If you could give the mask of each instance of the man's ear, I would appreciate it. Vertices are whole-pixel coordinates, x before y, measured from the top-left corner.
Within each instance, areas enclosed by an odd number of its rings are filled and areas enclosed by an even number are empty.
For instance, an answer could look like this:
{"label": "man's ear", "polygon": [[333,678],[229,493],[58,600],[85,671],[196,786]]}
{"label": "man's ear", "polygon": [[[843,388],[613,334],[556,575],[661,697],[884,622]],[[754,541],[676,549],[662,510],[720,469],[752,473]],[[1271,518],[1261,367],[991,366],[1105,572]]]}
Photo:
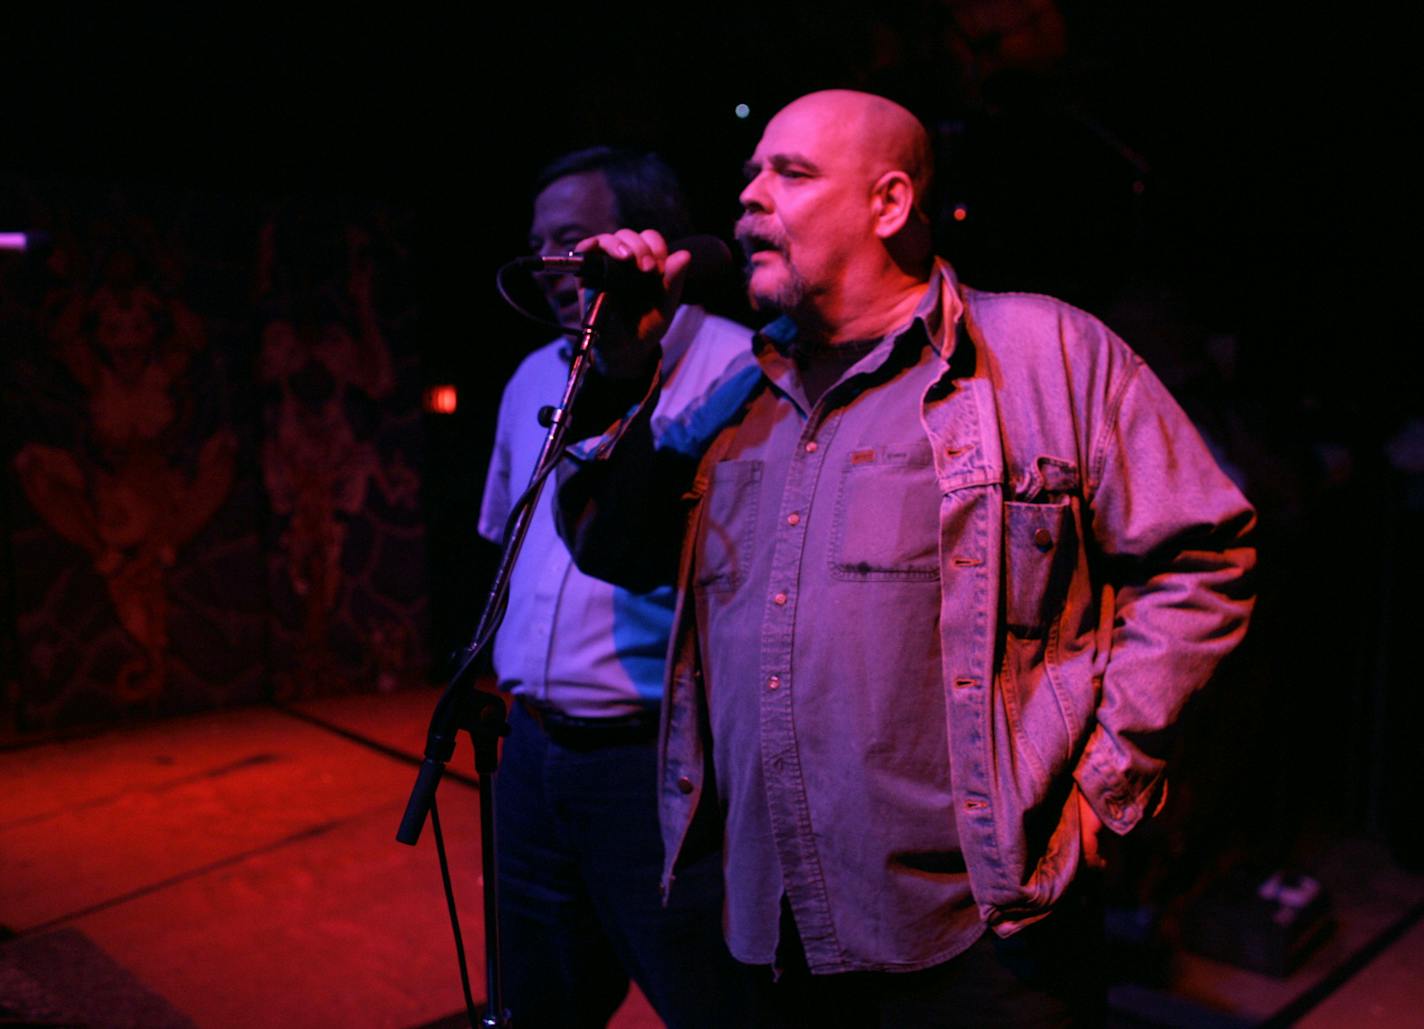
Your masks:
{"label": "man's ear", "polygon": [[914,186],[907,172],[895,170],[886,172],[877,180],[872,189],[872,207],[875,234],[882,239],[889,239],[897,235],[915,215],[916,196]]}

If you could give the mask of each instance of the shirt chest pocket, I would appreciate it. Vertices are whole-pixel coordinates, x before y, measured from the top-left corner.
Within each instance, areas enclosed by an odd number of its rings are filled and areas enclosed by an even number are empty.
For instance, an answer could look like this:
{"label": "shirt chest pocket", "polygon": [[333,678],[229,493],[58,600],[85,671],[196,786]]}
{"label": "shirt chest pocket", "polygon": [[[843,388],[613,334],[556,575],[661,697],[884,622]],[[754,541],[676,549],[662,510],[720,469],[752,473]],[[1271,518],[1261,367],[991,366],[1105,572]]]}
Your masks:
{"label": "shirt chest pocket", "polygon": [[939,577],[938,537],[941,495],[928,444],[922,440],[907,445],[860,448],[847,455],[841,469],[830,544],[831,576],[844,580],[933,580]]}
{"label": "shirt chest pocket", "polygon": [[1078,555],[1077,519],[1074,513],[1078,501],[1074,494],[1046,494],[1040,502],[1004,501],[1004,614],[1010,631],[1022,636],[1038,636],[1062,606]]}
{"label": "shirt chest pocket", "polygon": [[735,590],[744,582],[754,544],[763,464],[759,461],[721,461],[711,466],[701,506],[696,544],[697,564],[693,580],[695,589],[710,592],[727,592]]}

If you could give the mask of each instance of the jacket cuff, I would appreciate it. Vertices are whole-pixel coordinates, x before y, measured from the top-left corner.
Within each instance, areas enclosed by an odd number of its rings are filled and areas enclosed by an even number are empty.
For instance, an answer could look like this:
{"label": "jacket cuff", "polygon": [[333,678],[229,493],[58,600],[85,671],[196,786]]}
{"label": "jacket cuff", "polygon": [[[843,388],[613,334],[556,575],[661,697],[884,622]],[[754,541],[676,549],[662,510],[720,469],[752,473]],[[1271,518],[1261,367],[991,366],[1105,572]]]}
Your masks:
{"label": "jacket cuff", "polygon": [[1129,762],[1123,762],[1120,768],[1111,758],[1110,753],[1114,748],[1101,725],[1095,731],[1073,775],[1088,802],[1103,823],[1117,835],[1125,835],[1144,819],[1159,814],[1165,804],[1167,789],[1165,767],[1160,765],[1152,769],[1134,769]]}

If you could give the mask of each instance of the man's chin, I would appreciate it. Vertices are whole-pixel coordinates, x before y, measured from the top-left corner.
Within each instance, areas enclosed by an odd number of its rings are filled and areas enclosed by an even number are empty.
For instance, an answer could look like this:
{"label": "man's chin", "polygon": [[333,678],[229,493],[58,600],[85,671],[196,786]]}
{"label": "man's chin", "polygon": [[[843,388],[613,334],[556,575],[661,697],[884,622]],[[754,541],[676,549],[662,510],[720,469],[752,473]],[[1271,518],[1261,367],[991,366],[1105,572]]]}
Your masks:
{"label": "man's chin", "polygon": [[749,289],[747,295],[750,306],[753,311],[760,312],[772,311],[778,313],[783,313],[783,308],[779,298],[772,294],[762,293]]}
{"label": "man's chin", "polygon": [[577,329],[581,323],[582,311],[577,280],[566,276],[562,276],[541,284],[541,291],[551,317],[563,326]]}
{"label": "man's chin", "polygon": [[798,284],[783,277],[775,278],[754,273],[749,278],[747,284],[747,295],[752,308],[757,311],[772,311],[785,314],[798,306],[804,292],[798,288]]}
{"label": "man's chin", "polygon": [[748,297],[754,306],[759,308],[767,304],[779,291],[780,286],[784,283],[784,276],[775,274],[776,270],[768,267],[762,262],[754,260],[746,269],[746,285]]}

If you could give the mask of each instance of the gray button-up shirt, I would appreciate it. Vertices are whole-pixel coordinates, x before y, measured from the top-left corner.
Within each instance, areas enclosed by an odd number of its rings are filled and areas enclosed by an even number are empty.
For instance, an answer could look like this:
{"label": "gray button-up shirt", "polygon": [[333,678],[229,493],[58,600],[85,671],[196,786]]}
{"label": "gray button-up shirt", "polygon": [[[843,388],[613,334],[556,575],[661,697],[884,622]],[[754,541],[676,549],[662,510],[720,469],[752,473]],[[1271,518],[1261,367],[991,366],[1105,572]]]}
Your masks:
{"label": "gray button-up shirt", "polygon": [[938,495],[933,464],[914,402],[942,371],[922,323],[918,320],[865,355],[812,407],[782,342],[760,337],[757,359],[765,379],[712,467],[697,546],[700,558],[694,582],[719,794],[726,804],[727,935],[731,952],[743,962],[765,964],[775,960],[781,896],[787,897],[811,966],[829,971],[918,968],[945,960],[971,944],[981,932],[954,826],[939,645]]}

